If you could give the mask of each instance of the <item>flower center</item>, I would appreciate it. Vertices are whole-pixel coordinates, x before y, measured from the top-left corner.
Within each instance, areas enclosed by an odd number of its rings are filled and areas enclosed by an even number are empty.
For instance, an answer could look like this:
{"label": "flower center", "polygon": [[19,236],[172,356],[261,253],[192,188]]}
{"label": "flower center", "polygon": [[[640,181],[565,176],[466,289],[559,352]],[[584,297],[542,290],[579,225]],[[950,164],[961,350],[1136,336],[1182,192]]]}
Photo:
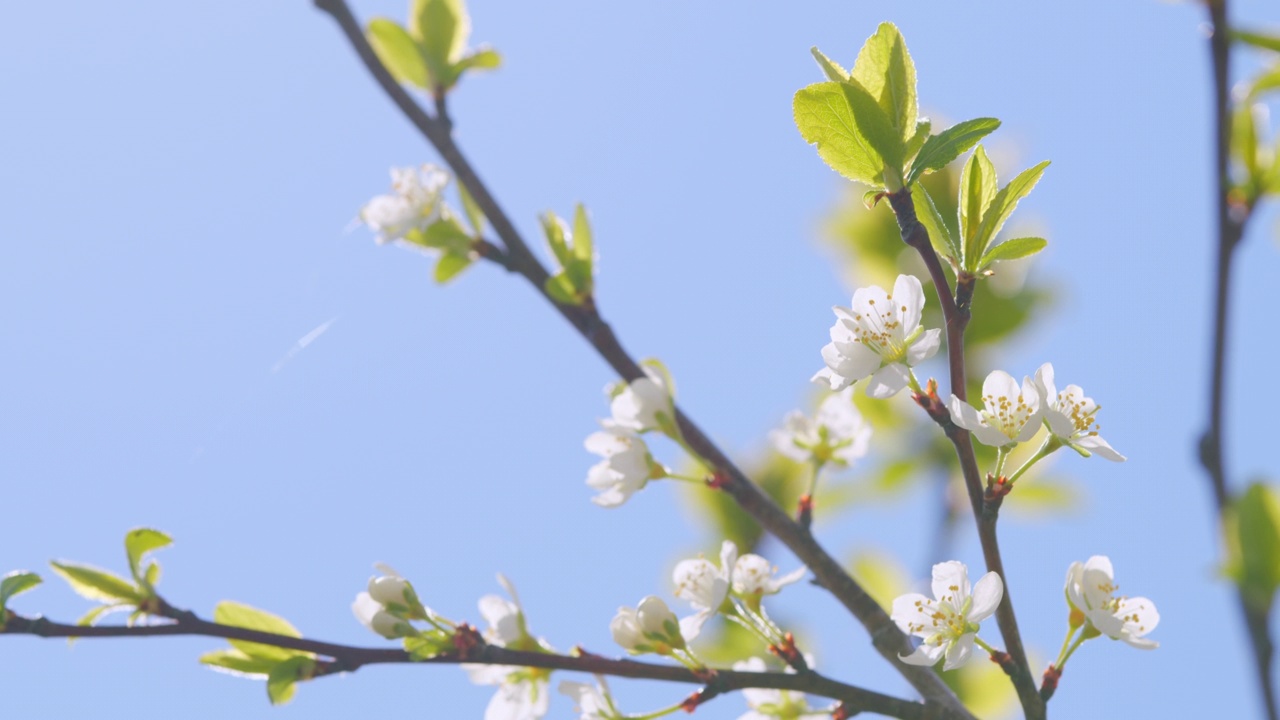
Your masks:
{"label": "flower center", "polygon": [[1097,435],[1100,428],[1095,419],[1100,406],[1089,403],[1085,398],[1064,392],[1058,395],[1057,410],[1069,418],[1077,435]]}
{"label": "flower center", "polygon": [[[856,341],[862,343],[880,355],[885,363],[901,362],[905,358],[907,347],[919,335],[921,328],[917,327],[909,337],[904,337],[904,329],[898,317],[898,312],[906,312],[906,306],[895,307],[892,302],[886,303],[883,310],[877,307],[875,299],[868,299],[866,312],[853,312],[855,326],[852,330]],[[885,299],[892,301],[892,294]]]}
{"label": "flower center", "polygon": [[1019,394],[1014,398],[1004,395],[984,395],[983,400],[985,407],[984,415],[988,424],[994,426],[1011,439],[1017,436],[1035,411],[1027,404],[1023,395]]}

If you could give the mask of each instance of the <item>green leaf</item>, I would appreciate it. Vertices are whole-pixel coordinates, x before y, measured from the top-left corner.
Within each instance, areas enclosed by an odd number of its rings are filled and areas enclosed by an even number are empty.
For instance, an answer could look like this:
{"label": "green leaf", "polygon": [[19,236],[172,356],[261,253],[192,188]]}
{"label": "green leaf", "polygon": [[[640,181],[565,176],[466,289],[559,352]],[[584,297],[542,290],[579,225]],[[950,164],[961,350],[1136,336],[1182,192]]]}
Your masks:
{"label": "green leaf", "polygon": [[996,195],[997,179],[995,168],[988,158],[983,147],[979,145],[963,168],[960,179],[959,206],[960,237],[962,252],[961,260],[967,266],[971,257],[977,254],[974,244],[983,215]]}
{"label": "green leaf", "polygon": [[1245,190],[1249,202],[1254,201],[1265,188],[1270,159],[1263,157],[1260,146],[1258,128],[1267,124],[1267,108],[1265,104],[1245,101],[1238,104],[1233,115],[1232,131],[1230,140],[1232,157],[1244,171],[1246,178]]}
{"label": "green leaf", "polygon": [[895,25],[887,22],[880,24],[876,32],[862,46],[850,75],[851,79],[867,91],[878,105],[902,141],[909,139],[916,129],[918,108],[916,90],[917,80],[914,65],[903,38]]}
{"label": "green leaf", "polygon": [[571,260],[573,256],[569,248],[568,229],[566,225],[554,212],[548,211],[541,216],[540,220],[548,246],[560,267],[565,267]]}
{"label": "green leaf", "polygon": [[128,532],[125,537],[125,547],[131,572],[135,580],[146,588],[151,584],[146,580],[142,565],[142,561],[145,555],[151,552],[172,545],[172,539],[166,534],[158,530],[147,528],[137,528]]}
{"label": "green leaf", "polygon": [[470,31],[470,21],[462,0],[414,0],[410,16],[412,33],[421,43],[427,68],[434,86],[446,90],[451,87],[455,79],[452,72],[454,63],[461,59]]}
{"label": "green leaf", "polygon": [[882,160],[879,170],[880,181],[887,190],[894,191],[902,186],[902,171],[905,155],[905,140],[877,102],[863,87],[851,81],[840,85],[852,113],[853,121],[858,133]]}
{"label": "green leaf", "polygon": [[849,80],[849,74],[843,67],[831,60],[825,55],[816,46],[811,48],[811,52],[815,59],[827,78],[832,81],[839,82],[843,82]]}
{"label": "green leaf", "polygon": [[[278,616],[250,606],[232,601],[222,601],[215,607],[214,619],[216,623],[281,635],[294,638],[301,638],[301,633],[287,621]],[[278,662],[299,656],[312,657],[310,653],[240,640],[231,639],[229,644],[249,657],[264,660]]]}
{"label": "green leaf", "polygon": [[1275,52],[1280,52],[1280,36],[1251,31],[1238,30],[1234,30],[1229,33],[1232,40],[1250,45],[1260,49],[1269,50]]}
{"label": "green leaf", "polygon": [[1249,98],[1256,98],[1272,90],[1280,88],[1280,65],[1278,65],[1263,73],[1254,79],[1249,87]]}
{"label": "green leaf", "polygon": [[90,566],[75,563],[54,561],[50,563],[55,572],[67,581],[75,592],[88,599],[108,603],[120,601],[135,605],[142,602],[145,597],[141,589],[124,579],[107,571]]}
{"label": "green leaf", "polygon": [[464,212],[472,229],[472,236],[477,237],[481,236],[485,229],[486,223],[484,214],[472,196],[460,181],[457,186]]}
{"label": "green leaf", "polygon": [[978,118],[956,124],[936,135],[928,138],[913,162],[906,184],[910,186],[923,174],[941,169],[954,160],[1000,126],[1000,121],[994,118]]}
{"label": "green leaf", "polygon": [[242,676],[257,678],[266,678],[278,662],[253,657],[246,654],[237,649],[232,648],[212,651],[200,656],[199,661],[216,669]]}
{"label": "green leaf", "polygon": [[447,252],[439,257],[434,272],[435,283],[442,284],[447,283],[472,264],[472,260],[469,254],[463,254],[452,252]]}
{"label": "green leaf", "polygon": [[378,58],[397,82],[426,89],[430,88],[426,62],[419,44],[404,28],[394,21],[386,18],[375,18],[369,22],[366,32],[366,37]]}
{"label": "green leaf", "polygon": [[594,243],[587,213],[582,203],[576,204],[573,226],[573,248],[574,254],[578,259],[588,262],[588,269],[594,258]]}
{"label": "green leaf", "polygon": [[820,156],[828,166],[849,180],[879,188],[883,186],[883,159],[858,132],[851,109],[842,89],[843,83],[827,82],[808,86],[795,93],[793,101],[794,120],[805,142],[816,145]]}
{"label": "green leaf", "polygon": [[582,301],[577,294],[572,281],[564,271],[547,279],[544,286],[549,296],[558,303],[573,306],[580,305]]}
{"label": "green leaf", "polygon": [[[965,261],[967,266],[975,258],[985,253],[986,249],[999,232],[1022,198],[1026,197],[1036,185],[1050,161],[1044,161],[1024,171],[998,192],[983,215],[972,246],[976,249],[971,255],[967,255]],[[974,272],[977,267],[966,267],[970,272]]]}
{"label": "green leaf", "polygon": [[297,681],[309,679],[314,670],[315,662],[309,657],[294,657],[277,664],[269,671],[267,681],[267,691],[270,702],[274,705],[279,705],[287,703],[294,697]]}
{"label": "green leaf", "polygon": [[1239,586],[1243,597],[1250,606],[1260,611],[1269,611],[1280,583],[1280,502],[1275,489],[1256,481],[1234,502],[1227,523],[1229,560],[1228,572]]}
{"label": "green leaf", "polygon": [[407,233],[405,237],[406,241],[428,248],[443,250],[448,253],[463,254],[468,253],[474,239],[452,214],[446,214],[421,231]]}
{"label": "green leaf", "polygon": [[403,641],[405,651],[410,654],[411,658],[418,661],[429,659],[456,649],[452,642],[443,640],[438,634],[425,633],[421,635],[406,637]]}
{"label": "green leaf", "polygon": [[917,217],[928,233],[932,244],[939,253],[959,261],[960,253],[957,241],[950,231],[931,197],[923,185],[918,185],[910,190]]}
{"label": "green leaf", "polygon": [[0,578],[0,626],[3,626],[5,616],[4,612],[10,599],[37,586],[42,583],[42,579],[38,574],[27,571],[13,571]]}
{"label": "green leaf", "polygon": [[978,271],[997,261],[1012,260],[1028,257],[1042,251],[1047,245],[1047,240],[1037,237],[1024,237],[1007,240],[988,249],[979,262]]}
{"label": "green leaf", "polygon": [[84,615],[77,620],[77,625],[86,627],[95,625],[103,616],[108,614],[125,611],[133,608],[133,605],[128,603],[117,603],[96,606],[90,610]]}
{"label": "green leaf", "polygon": [[907,142],[905,148],[905,160],[909,162],[916,157],[930,137],[931,127],[931,121],[926,118],[918,121],[915,132]]}
{"label": "green leaf", "polygon": [[468,70],[482,70],[495,69],[501,66],[501,55],[495,50],[486,48],[477,50],[462,57],[452,68],[452,73],[455,80]]}

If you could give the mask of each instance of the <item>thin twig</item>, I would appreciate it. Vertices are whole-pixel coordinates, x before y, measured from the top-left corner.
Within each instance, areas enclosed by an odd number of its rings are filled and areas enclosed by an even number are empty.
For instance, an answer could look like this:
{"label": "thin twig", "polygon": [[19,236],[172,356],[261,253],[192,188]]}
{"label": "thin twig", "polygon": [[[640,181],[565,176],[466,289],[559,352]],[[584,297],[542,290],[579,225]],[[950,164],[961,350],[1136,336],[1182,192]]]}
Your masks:
{"label": "thin twig", "polygon": [[[1229,170],[1231,119],[1230,83],[1230,48],[1227,0],[1210,0],[1207,4],[1211,26],[1210,49],[1213,72],[1215,177],[1215,202],[1217,234],[1217,262],[1215,278],[1208,423],[1201,441],[1200,456],[1208,477],[1219,520],[1223,521],[1232,501],[1228,486],[1224,447],[1224,416],[1230,289],[1235,250],[1243,237],[1249,214],[1248,206],[1233,206],[1231,195],[1232,186]],[[1274,650],[1267,609],[1251,605],[1241,590],[1238,599],[1252,648],[1258,684],[1268,720],[1277,720],[1279,712],[1272,677]]]}
{"label": "thin twig", "polygon": [[[867,628],[877,651],[925,697],[957,713],[969,715],[955,695],[932,669],[902,663],[899,657],[912,651],[910,641],[885,612],[829,553],[804,529],[757,487],[684,412],[676,408],[676,421],[686,443],[712,467],[718,479],[714,485],[729,493],[747,513],[797,555],[815,575],[819,583],[829,591]],[[572,324],[622,378],[629,381],[644,377],[645,372],[625,349],[592,302],[579,306],[559,304],[544,289],[549,275],[455,143],[449,129],[434,119],[396,82],[378,60],[344,0],[314,0],[317,7],[333,17],[373,77],[414,126],[426,137],[487,217],[508,252],[510,264]]]}
{"label": "thin twig", "polygon": [[878,693],[836,681],[811,671],[802,673],[714,671],[709,675],[699,675],[684,667],[607,658],[586,653],[576,656],[513,650],[482,643],[467,650],[419,660],[400,649],[356,647],[301,638],[210,622],[184,611],[175,613],[176,621],[164,624],[127,626],[78,626],[12,614],[0,634],[37,636],[47,638],[140,638],[174,636],[204,636],[257,643],[306,652],[332,659],[319,661],[317,676],[354,671],[367,665],[392,664],[454,665],[466,663],[526,667],[573,671],[613,676],[705,685],[704,698],[746,688],[765,688],[798,691],[837,700],[858,710],[911,720],[939,717],[959,718],[963,715],[928,715],[943,709]]}
{"label": "thin twig", "polygon": [[[930,414],[942,427],[955,448],[972,508],[987,569],[998,574],[1004,585],[1004,593],[995,615],[1012,664],[1006,666],[1019,697],[1027,720],[1042,720],[1046,715],[1045,704],[1036,687],[1019,631],[1007,576],[1004,569],[996,529],[998,513],[985,505],[983,485],[969,432],[957,426],[942,412]],[[967,401],[964,335],[969,321],[975,278],[960,274],[954,298],[942,264],[930,241],[927,230],[917,219],[909,187],[887,195],[897,220],[903,241],[918,252],[933,281],[946,326],[951,392],[962,401]]]}

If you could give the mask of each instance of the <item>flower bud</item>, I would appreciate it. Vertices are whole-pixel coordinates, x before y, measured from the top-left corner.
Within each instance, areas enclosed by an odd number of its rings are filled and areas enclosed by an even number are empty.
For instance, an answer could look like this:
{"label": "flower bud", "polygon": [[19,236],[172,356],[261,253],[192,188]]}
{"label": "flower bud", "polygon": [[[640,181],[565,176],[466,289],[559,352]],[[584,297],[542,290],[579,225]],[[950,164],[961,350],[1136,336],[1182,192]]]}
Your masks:
{"label": "flower bud", "polygon": [[615,642],[625,649],[632,652],[643,652],[648,646],[638,622],[636,610],[624,607],[619,609],[610,624],[610,631]]}
{"label": "flower bud", "polygon": [[661,599],[651,595],[643,599],[639,604],[636,611],[637,622],[642,632],[665,638],[670,634],[670,627],[678,627],[678,621],[675,615]]}
{"label": "flower bud", "polygon": [[400,577],[396,576],[382,576],[370,578],[368,585],[368,593],[375,601],[384,606],[391,604],[407,605],[406,592],[409,588],[409,582]]}

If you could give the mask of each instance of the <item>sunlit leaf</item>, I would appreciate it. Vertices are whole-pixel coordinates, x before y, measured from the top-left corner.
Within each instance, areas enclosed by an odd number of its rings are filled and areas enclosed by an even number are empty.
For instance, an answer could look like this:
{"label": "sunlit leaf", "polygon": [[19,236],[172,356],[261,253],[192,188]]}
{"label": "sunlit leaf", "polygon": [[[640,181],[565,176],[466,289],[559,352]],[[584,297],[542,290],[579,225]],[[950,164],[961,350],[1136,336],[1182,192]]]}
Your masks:
{"label": "sunlit leaf", "polygon": [[928,137],[918,155],[914,160],[906,183],[909,187],[923,174],[938,170],[950,163],[1000,126],[1000,121],[994,118],[979,118],[959,123],[950,127],[938,134]]}
{"label": "sunlit leaf", "polygon": [[1050,162],[1044,161],[1021,173],[997,193],[982,216],[982,221],[977,230],[973,245],[975,252],[965,257],[965,262],[971,272],[976,270],[976,265],[970,265],[980,257],[1002,228],[1020,201],[1028,195],[1038,182]]}
{"label": "sunlit leaf", "polygon": [[366,37],[378,58],[397,82],[426,89],[430,87],[426,62],[420,45],[402,26],[392,20],[384,18],[375,18],[369,22],[366,32]]}
{"label": "sunlit leaf", "polygon": [[470,20],[462,0],[414,0],[410,15],[410,31],[420,41],[427,68],[434,85],[447,89],[454,82],[453,64],[461,58],[470,33]]}
{"label": "sunlit leaf", "polygon": [[[300,639],[301,633],[285,619],[271,613],[243,604],[232,601],[222,601],[215,607],[214,619],[216,623],[255,630]],[[246,655],[258,659],[277,662],[298,656],[312,657],[310,653],[240,640],[230,639],[230,644]]]}
{"label": "sunlit leaf", "polygon": [[1043,250],[1047,245],[1047,240],[1036,237],[1025,237],[1007,240],[989,248],[980,260],[977,267],[979,271],[996,261],[1014,260],[1031,256]]}
{"label": "sunlit leaf", "polygon": [[[916,130],[918,107],[916,86],[917,82],[915,67],[904,40],[897,27],[891,23],[886,22],[879,25],[876,32],[863,44],[849,77],[868,92],[879,106],[888,122],[896,130],[899,140],[906,142]],[[887,161],[896,155],[881,149]],[[899,167],[903,156],[898,152]]]}
{"label": "sunlit leaf", "polygon": [[28,591],[42,583],[41,577],[36,573],[25,571],[12,571],[0,578],[0,626],[4,622],[4,611],[10,599],[20,594]]}
{"label": "sunlit leaf", "polygon": [[472,264],[472,259],[469,254],[463,254],[450,252],[441,255],[437,262],[434,272],[434,281],[439,284],[444,284],[450,281]]}
{"label": "sunlit leaf", "polygon": [[816,145],[820,157],[833,169],[848,179],[875,187],[884,187],[883,172],[884,162],[880,155],[859,132],[853,118],[853,113],[842,89],[844,83],[826,82],[811,85],[797,92],[793,101],[794,120],[805,142]]}
{"label": "sunlit leaf", "polygon": [[151,585],[146,581],[145,572],[141,562],[148,553],[169,546],[173,541],[166,533],[150,528],[136,528],[128,532],[125,537],[125,544],[128,561],[132,575],[140,584]]}
{"label": "sunlit leaf", "polygon": [[82,564],[55,561],[50,563],[53,569],[70,584],[73,590],[85,598],[101,602],[111,603],[122,601],[133,604],[139,604],[145,597],[141,590],[132,583],[108,571]]}
{"label": "sunlit leaf", "polygon": [[248,677],[265,679],[278,662],[250,656],[234,648],[211,651],[200,656],[199,661],[215,669],[237,675]]}

